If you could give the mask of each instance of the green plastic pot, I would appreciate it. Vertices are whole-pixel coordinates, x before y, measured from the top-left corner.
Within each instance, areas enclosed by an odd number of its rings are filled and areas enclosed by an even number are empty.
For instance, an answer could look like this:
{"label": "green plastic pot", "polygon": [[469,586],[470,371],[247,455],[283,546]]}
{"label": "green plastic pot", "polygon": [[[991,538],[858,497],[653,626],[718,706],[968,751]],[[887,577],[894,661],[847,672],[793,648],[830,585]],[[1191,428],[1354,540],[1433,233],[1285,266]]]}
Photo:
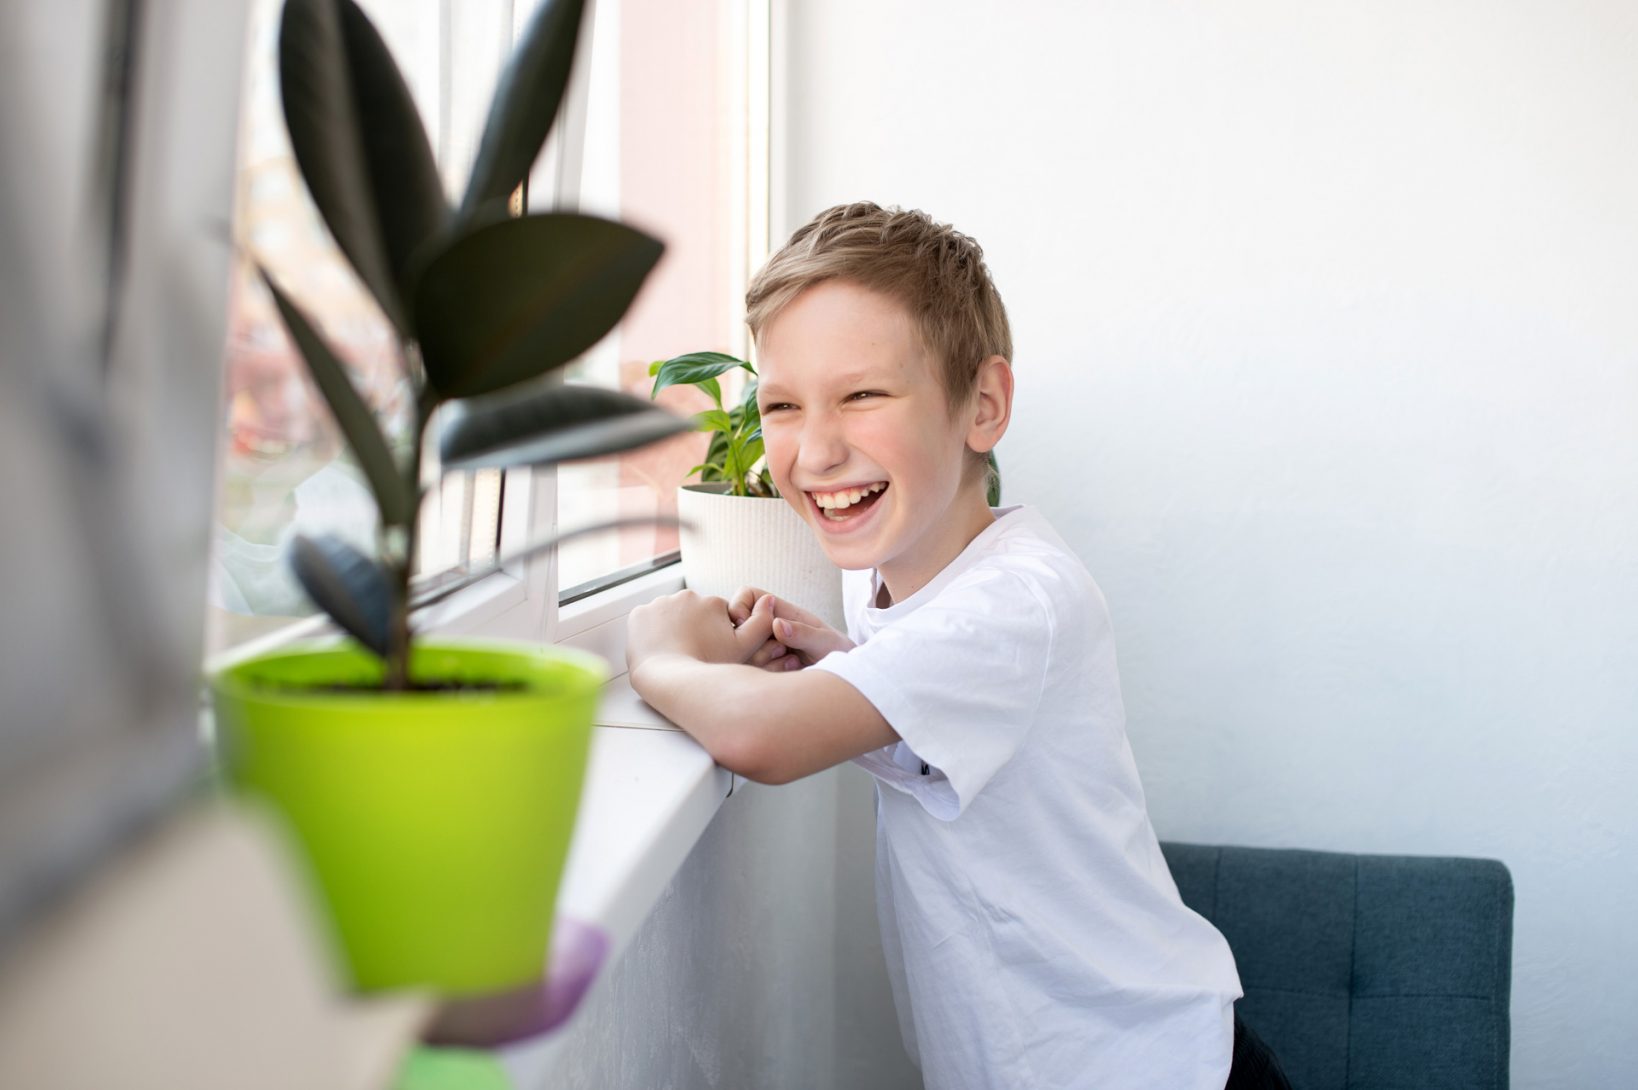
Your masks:
{"label": "green plastic pot", "polygon": [[266,802],[285,822],[306,859],[354,983],[362,991],[426,985],[446,995],[475,994],[526,985],[544,974],[556,896],[580,798],[598,692],[608,673],[600,658],[568,649],[418,641],[411,658],[411,676],[418,680],[500,681],[518,686],[503,692],[332,692],[324,686],[380,680],[381,661],[354,645],[300,646],[251,659],[220,672],[213,680],[218,740],[229,781],[243,794]]}

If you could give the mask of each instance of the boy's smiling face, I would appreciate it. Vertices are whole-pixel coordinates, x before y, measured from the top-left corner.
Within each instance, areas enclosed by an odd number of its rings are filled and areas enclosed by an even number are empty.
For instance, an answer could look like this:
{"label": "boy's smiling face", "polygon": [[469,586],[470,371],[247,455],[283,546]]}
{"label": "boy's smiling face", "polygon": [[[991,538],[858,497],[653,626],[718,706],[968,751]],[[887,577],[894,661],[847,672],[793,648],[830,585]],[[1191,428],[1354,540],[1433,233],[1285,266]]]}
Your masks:
{"label": "boy's smiling face", "polygon": [[985,397],[952,415],[937,363],[918,335],[911,316],[895,299],[846,281],[828,280],[805,290],[768,322],[759,339],[759,398],[769,470],[783,497],[810,523],[831,561],[844,569],[878,568],[895,602],[923,587],[993,519],[985,500],[982,477],[964,481],[967,444],[986,451],[1000,432],[978,422],[985,414]]}

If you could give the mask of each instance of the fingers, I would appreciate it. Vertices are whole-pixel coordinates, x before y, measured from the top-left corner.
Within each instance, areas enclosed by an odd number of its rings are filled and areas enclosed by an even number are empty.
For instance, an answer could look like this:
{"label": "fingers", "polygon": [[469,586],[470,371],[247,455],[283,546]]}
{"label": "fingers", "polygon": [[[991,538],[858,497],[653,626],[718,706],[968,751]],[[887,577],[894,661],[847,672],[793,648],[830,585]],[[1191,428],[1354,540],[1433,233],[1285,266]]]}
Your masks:
{"label": "fingers", "polygon": [[750,615],[757,600],[764,596],[767,592],[751,586],[744,586],[738,589],[728,601],[728,610],[731,621],[737,626],[743,623]]}
{"label": "fingers", "polygon": [[776,598],[773,604],[774,614],[776,618],[791,620],[803,624],[816,627],[828,627],[821,618],[784,598]]}
{"label": "fingers", "polygon": [[746,663],[759,668],[768,666],[774,661],[787,655],[789,650],[776,640],[767,640]]}
{"label": "fingers", "polygon": [[842,634],[822,623],[812,624],[782,618],[775,619],[771,627],[773,637],[782,642],[792,651],[799,653],[804,662],[811,664],[833,651],[845,651],[853,646],[852,641]]}
{"label": "fingers", "polygon": [[772,597],[765,594],[756,599],[748,615],[734,630],[734,636],[744,657],[741,661],[747,661],[771,638],[773,619]]}

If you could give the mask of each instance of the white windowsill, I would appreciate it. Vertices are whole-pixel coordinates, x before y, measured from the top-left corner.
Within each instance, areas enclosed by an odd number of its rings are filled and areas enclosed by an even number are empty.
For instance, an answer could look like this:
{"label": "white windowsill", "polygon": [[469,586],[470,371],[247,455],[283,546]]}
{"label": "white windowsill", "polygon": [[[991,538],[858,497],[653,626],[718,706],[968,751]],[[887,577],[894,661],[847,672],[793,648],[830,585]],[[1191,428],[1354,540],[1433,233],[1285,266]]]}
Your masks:
{"label": "white windowsill", "polygon": [[[600,978],[612,968],[739,780],[714,762],[699,744],[640,701],[622,676],[610,682],[598,717],[582,800],[557,906],[558,914],[604,929],[610,944],[598,974]],[[515,1087],[545,1086],[562,1052],[571,1020],[548,1035],[496,1051]]]}

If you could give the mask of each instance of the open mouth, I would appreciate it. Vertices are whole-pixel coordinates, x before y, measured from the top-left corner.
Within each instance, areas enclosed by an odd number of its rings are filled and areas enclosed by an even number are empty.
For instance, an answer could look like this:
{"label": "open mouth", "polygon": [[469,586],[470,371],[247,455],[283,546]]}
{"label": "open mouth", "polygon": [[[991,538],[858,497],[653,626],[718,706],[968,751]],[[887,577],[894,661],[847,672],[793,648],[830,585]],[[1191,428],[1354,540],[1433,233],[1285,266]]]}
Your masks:
{"label": "open mouth", "polygon": [[865,486],[828,492],[808,492],[809,496],[824,521],[834,523],[843,523],[859,519],[874,506],[888,486],[888,482],[880,481]]}

